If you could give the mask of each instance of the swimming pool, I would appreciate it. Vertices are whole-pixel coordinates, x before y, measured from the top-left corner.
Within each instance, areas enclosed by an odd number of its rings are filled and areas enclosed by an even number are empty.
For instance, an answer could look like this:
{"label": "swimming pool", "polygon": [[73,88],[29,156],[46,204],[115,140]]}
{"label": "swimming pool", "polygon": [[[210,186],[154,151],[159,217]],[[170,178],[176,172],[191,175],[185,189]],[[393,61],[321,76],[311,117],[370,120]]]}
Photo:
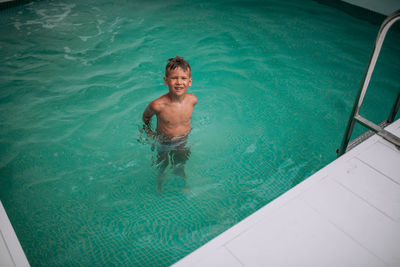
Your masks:
{"label": "swimming pool", "polygon": [[[165,266],[173,263],[297,184],[335,158],[354,98],[379,27],[352,17],[342,11],[311,1],[245,1],[115,1],[85,1],[39,1],[19,7],[1,11],[0,118],[0,196],[18,237],[32,266],[101,265]],[[141,115],[148,102],[166,92],[162,79],[166,60],[176,55],[184,56],[191,64],[193,77],[192,92],[200,99],[192,118],[193,129],[189,141],[192,153],[186,167],[190,192],[184,193],[184,181],[170,173],[162,194],[157,194],[155,182],[156,170],[151,165],[154,153],[149,145],[140,142]],[[398,89],[400,68],[399,33],[391,31],[388,35],[361,113],[376,122],[385,119]]]}

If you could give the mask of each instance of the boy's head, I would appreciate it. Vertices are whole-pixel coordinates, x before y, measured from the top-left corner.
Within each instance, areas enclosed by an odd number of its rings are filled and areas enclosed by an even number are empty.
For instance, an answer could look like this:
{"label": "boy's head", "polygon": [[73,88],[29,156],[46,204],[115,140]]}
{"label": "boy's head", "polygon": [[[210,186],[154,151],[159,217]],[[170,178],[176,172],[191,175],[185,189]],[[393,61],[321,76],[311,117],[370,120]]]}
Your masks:
{"label": "boy's head", "polygon": [[187,70],[189,73],[189,77],[191,77],[191,69],[189,63],[182,57],[176,56],[176,57],[168,59],[168,62],[166,66],[165,73],[165,77],[168,77],[171,70],[173,70],[177,68],[181,68],[182,69],[186,72]]}

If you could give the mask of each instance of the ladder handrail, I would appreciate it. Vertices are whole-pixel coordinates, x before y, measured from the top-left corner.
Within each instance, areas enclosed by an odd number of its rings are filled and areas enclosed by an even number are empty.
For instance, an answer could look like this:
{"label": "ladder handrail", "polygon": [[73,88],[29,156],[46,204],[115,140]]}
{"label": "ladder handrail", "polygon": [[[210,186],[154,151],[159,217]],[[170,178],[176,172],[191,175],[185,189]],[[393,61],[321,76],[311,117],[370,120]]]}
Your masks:
{"label": "ladder handrail", "polygon": [[[385,38],[386,34],[389,29],[396,21],[400,19],[400,10],[398,10],[386,18],[382,24],[379,30],[374,46],[373,51],[371,55],[360,86],[356,98],[349,120],[347,124],[340,148],[338,150],[338,157],[342,155],[346,152],[347,146],[350,140],[351,136],[355,123],[356,122],[360,122],[356,119],[359,115],[359,112],[367,90],[373,72]],[[379,127],[381,131],[382,130],[380,127],[374,124],[374,127],[371,128],[367,126],[369,129],[376,131]]]}

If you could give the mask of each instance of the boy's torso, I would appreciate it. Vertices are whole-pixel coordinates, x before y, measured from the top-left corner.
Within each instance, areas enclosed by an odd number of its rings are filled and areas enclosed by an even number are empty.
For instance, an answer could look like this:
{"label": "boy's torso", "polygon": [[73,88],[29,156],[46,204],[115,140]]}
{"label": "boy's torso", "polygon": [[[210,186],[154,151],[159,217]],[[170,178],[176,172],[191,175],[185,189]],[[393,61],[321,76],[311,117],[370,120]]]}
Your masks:
{"label": "boy's torso", "polygon": [[194,104],[194,100],[195,96],[190,94],[186,94],[181,102],[171,100],[168,94],[163,96],[158,99],[158,103],[160,108],[157,114],[157,130],[163,133],[168,136],[180,136],[185,135],[189,133],[191,129],[191,118],[193,111]]}

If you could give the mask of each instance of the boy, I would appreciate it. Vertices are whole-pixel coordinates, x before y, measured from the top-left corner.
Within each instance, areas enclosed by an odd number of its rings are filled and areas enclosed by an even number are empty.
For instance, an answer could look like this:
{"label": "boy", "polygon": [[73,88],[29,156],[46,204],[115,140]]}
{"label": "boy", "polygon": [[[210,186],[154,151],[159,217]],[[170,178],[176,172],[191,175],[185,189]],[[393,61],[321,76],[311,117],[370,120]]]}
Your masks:
{"label": "boy", "polygon": [[157,177],[157,191],[161,192],[165,176],[164,172],[169,163],[169,157],[174,168],[174,173],[188,180],[184,170],[184,164],[190,156],[190,149],[185,147],[188,136],[191,130],[191,118],[194,106],[197,104],[197,97],[192,94],[187,93],[188,88],[192,85],[191,70],[190,66],[186,60],[181,57],[177,57],[169,59],[165,71],[164,84],[168,86],[169,92],[150,103],[145,110],[143,114],[142,119],[149,135],[152,134],[150,127],[150,122],[153,115],[156,115],[157,121],[157,127],[155,139],[161,144],[157,146],[158,152],[157,162],[156,163],[159,168],[159,173]]}

